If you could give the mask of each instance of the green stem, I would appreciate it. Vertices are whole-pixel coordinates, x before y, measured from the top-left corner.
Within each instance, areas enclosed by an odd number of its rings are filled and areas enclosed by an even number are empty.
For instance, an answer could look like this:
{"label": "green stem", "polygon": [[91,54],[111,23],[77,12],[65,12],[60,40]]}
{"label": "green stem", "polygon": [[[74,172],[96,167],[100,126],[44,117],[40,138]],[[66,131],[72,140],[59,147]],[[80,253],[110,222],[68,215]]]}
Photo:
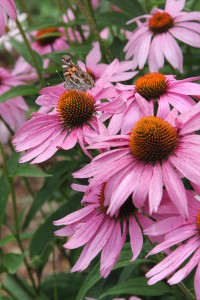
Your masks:
{"label": "green stem", "polygon": [[2,145],[0,142],[0,149],[2,156],[4,167],[4,173],[8,181],[10,186],[12,202],[13,206],[14,220],[14,227],[15,225],[14,235],[17,241],[19,247],[23,256],[24,261],[29,277],[36,292],[37,292],[37,290],[31,271],[31,269],[26,258],[25,253],[20,237],[20,233],[18,221],[17,210],[17,206],[15,192],[14,187],[13,180],[9,175],[7,166],[7,162],[4,150]]}
{"label": "green stem", "polygon": [[93,32],[95,38],[99,43],[103,51],[104,51],[105,57],[108,63],[112,61],[113,59],[112,55],[109,48],[105,45],[104,41],[101,39],[97,25],[94,17],[90,10],[89,5],[84,5],[81,0],[75,0],[76,4],[81,12],[88,23],[90,27],[92,32]]}
{"label": "green stem", "polygon": [[53,284],[54,296],[54,300],[58,300],[57,286],[56,277],[56,271],[55,256],[55,249],[53,244],[53,259],[52,263],[53,269]]}
{"label": "green stem", "polygon": [[32,21],[30,12],[27,6],[27,1],[25,0],[26,1],[22,0],[18,0],[21,8],[27,15],[27,20],[29,25],[32,25]]}
{"label": "green stem", "polygon": [[42,87],[46,86],[46,84],[43,78],[41,70],[39,66],[35,55],[27,38],[22,26],[21,25],[18,19],[16,19],[16,23],[19,30],[23,38],[29,52],[33,62],[35,66],[35,69],[38,75],[40,83]]}

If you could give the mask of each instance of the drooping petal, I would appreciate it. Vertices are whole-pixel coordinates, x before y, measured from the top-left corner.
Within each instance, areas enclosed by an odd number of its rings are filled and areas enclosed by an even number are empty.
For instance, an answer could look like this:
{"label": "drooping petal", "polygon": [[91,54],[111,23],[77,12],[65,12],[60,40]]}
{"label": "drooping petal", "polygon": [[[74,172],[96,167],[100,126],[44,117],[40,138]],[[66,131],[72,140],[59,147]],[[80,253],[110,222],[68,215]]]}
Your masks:
{"label": "drooping petal", "polygon": [[188,213],[187,198],[184,185],[183,184],[181,180],[177,175],[168,162],[163,162],[162,165],[163,180],[168,194],[171,200],[174,204],[181,215],[186,219],[188,218]]}
{"label": "drooping petal", "polygon": [[185,5],[186,0],[167,0],[166,2],[165,9],[170,15],[175,16],[180,12],[182,11]]}
{"label": "drooping petal", "polygon": [[149,202],[150,214],[154,213],[152,212],[157,212],[158,208],[162,198],[163,190],[163,184],[162,173],[162,169],[160,165],[161,164],[157,162],[153,168],[153,174],[149,187]]}
{"label": "drooping petal", "polygon": [[137,258],[140,253],[142,249],[143,243],[143,236],[140,228],[134,217],[131,214],[129,217],[129,228],[130,242],[133,255],[131,261],[133,261]]}
{"label": "drooping petal", "polygon": [[169,29],[169,32],[175,37],[185,43],[191,46],[199,48],[200,46],[200,35],[197,33],[193,31],[186,28],[177,27],[179,28],[174,27],[174,28]]}

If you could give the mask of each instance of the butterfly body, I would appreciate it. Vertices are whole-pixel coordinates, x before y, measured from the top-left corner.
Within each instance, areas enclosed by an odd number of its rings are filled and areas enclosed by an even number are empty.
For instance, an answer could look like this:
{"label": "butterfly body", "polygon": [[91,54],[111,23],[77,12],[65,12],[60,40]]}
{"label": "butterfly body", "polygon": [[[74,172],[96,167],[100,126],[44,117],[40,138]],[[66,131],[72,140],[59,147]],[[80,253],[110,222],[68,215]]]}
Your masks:
{"label": "butterfly body", "polygon": [[80,67],[79,67],[73,63],[71,57],[67,55],[63,55],[62,58],[62,67],[65,80],[65,85],[66,89],[73,90],[87,91],[88,89],[92,89],[94,86],[94,81],[92,77],[88,74],[80,69]]}

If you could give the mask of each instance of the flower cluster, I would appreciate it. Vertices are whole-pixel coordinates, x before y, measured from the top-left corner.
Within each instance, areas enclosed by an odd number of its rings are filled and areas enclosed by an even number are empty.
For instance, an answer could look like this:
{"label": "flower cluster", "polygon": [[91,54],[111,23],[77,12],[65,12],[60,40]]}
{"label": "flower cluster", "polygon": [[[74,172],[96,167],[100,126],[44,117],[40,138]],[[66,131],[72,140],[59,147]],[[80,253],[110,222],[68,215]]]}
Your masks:
{"label": "flower cluster", "polygon": [[[0,141],[4,143],[8,141],[9,129],[16,132],[12,141],[17,152],[24,152],[20,159],[20,163],[29,162],[33,164],[45,162],[61,149],[67,151],[79,145],[84,154],[89,158],[90,162],[72,174],[75,182],[72,186],[73,190],[83,193],[80,209],[71,213],[59,220],[54,220],[54,226],[63,226],[54,232],[56,236],[69,237],[63,247],[70,250],[84,246],[81,255],[70,272],[85,270],[96,256],[101,253],[100,262],[100,275],[105,278],[109,275],[117,262],[126,240],[130,241],[130,248],[133,254],[129,258],[131,262],[137,259],[141,253],[145,236],[153,243],[158,243],[148,255],[164,252],[165,258],[146,273],[150,285],[168,277],[168,284],[176,284],[188,276],[193,269],[197,267],[194,280],[194,285],[197,299],[200,300],[200,244],[199,240],[200,226],[200,108],[200,76],[186,78],[178,80],[174,74],[169,75],[157,71],[164,66],[165,58],[173,68],[183,72],[183,57],[181,49],[175,39],[194,47],[200,48],[200,12],[184,12],[185,0],[167,0],[164,10],[154,8],[151,13],[132,19],[129,23],[136,22],[138,28],[128,35],[128,41],[124,49],[126,62],[115,59],[109,64],[101,63],[102,56],[99,42],[94,42],[91,50],[86,57],[85,63],[79,60],[77,65],[70,60],[63,68],[65,83],[42,88],[36,100],[39,110],[32,113],[31,119],[25,122],[25,112],[28,108],[23,98],[19,96],[0,104],[0,126],[1,132]],[[41,55],[47,55],[43,61],[43,67],[48,67],[50,62],[49,55],[53,51],[69,50],[71,42],[82,43],[90,34],[88,26],[83,26],[82,36],[77,28],[65,30],[61,27],[42,28],[31,33],[28,38],[33,49]],[[0,95],[7,91],[12,87],[23,84],[25,80],[38,80],[31,66],[20,58],[12,72],[0,67]],[[8,0],[6,6],[0,3],[0,21],[3,7],[11,19],[17,18],[13,0]],[[63,22],[67,23],[74,20],[74,15],[71,9],[63,17]],[[147,59],[150,72],[142,75],[135,68],[143,69]],[[94,85],[86,89],[88,77]],[[4,18],[0,25],[0,34],[3,34]],[[78,181],[83,179],[88,183],[83,185]],[[99,4],[93,0],[95,7]],[[138,78],[132,83],[134,76]],[[139,299],[133,296],[129,299]]]}

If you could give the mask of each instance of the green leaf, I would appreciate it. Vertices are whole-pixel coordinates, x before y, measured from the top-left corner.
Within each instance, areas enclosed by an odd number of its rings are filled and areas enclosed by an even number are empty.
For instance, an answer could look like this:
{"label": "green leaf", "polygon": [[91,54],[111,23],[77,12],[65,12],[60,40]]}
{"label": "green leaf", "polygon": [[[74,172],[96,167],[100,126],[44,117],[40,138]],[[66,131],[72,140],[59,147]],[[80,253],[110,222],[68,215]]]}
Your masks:
{"label": "green leaf", "polygon": [[53,20],[49,22],[49,19],[48,21],[38,22],[32,26],[30,26],[27,28],[27,32],[49,28],[55,28],[64,27],[66,28],[71,27],[69,28],[79,25],[86,24],[85,20],[83,19],[78,19],[80,20],[75,20],[67,23],[61,22],[56,22]]}
{"label": "green leaf", "polygon": [[[100,263],[97,263],[97,264],[89,274],[86,278],[81,287],[77,296],[76,300],[80,300],[84,299],[85,296],[91,287],[95,285],[101,278],[99,270],[100,268]],[[132,256],[131,248],[129,243],[126,243],[124,246],[117,263],[114,267],[113,270],[115,270],[128,265],[133,264],[147,263],[151,261],[148,260],[140,259],[138,259],[131,263],[130,260]]]}
{"label": "green leaf", "polygon": [[3,259],[3,263],[4,265],[7,269],[9,274],[15,274],[21,265],[23,260],[23,256],[21,254],[11,253],[6,253],[5,255],[4,253]]}
{"label": "green leaf", "polygon": [[[35,268],[39,268],[43,266],[47,261],[54,242],[56,238],[55,237],[54,233],[57,229],[57,227],[53,225],[53,221],[59,219],[72,212],[72,204],[71,202],[67,202],[56,211],[38,228],[33,237],[30,244],[30,257],[32,261],[32,266]],[[77,197],[73,200],[73,206],[75,201],[77,203],[80,203],[80,199],[81,198]]]}
{"label": "green leaf", "polygon": [[19,278],[20,277],[15,278],[17,277],[11,275],[7,275],[4,279],[4,287],[8,290],[9,294],[13,296],[14,298],[14,299],[33,300],[33,299],[35,300],[36,298],[35,294],[32,288],[28,285],[26,281]]}
{"label": "green leaf", "polygon": [[20,153],[18,153],[14,151],[10,157],[9,158],[7,164],[8,171],[9,175],[15,172],[19,164],[18,161],[19,161]]}
{"label": "green leaf", "polygon": [[32,204],[31,208],[30,208],[24,223],[23,228],[24,229],[28,226],[30,222],[35,215],[40,209],[47,200],[51,198],[55,191],[57,191],[59,188],[66,180],[69,171],[72,168],[73,164],[72,162],[61,161],[56,163],[48,170],[49,175],[50,174],[54,174],[53,175],[52,177],[45,178],[44,183],[42,187],[39,191],[34,198],[33,204]]}
{"label": "green leaf", "polygon": [[[33,60],[30,54],[29,50],[26,45],[25,43],[18,42],[17,40],[11,39],[10,40],[11,44],[12,44],[14,49],[32,66],[35,68],[35,65]],[[33,52],[36,60],[37,60],[38,65],[41,70],[43,69],[43,62],[41,57],[37,52],[32,49]]]}
{"label": "green leaf", "polygon": [[130,19],[130,17],[126,14],[122,12],[123,13],[113,12],[104,12],[104,13],[97,15],[96,19],[99,26],[103,27],[107,26],[111,26],[114,25],[120,28],[128,29],[130,30],[136,27],[134,26],[136,25],[129,25],[129,28],[126,24]]}
{"label": "green leaf", "polygon": [[18,96],[24,96],[29,95],[38,94],[38,89],[36,87],[27,85],[21,85],[19,86],[13,87],[8,91],[0,95],[0,103],[1,103],[7,100],[14,98]]}
{"label": "green leaf", "polygon": [[0,244],[0,248],[4,246],[6,244],[12,242],[16,240],[14,236],[12,235],[8,235],[6,236],[2,238],[1,237]]}
{"label": "green leaf", "polygon": [[19,164],[17,170],[15,170],[15,172],[10,175],[13,177],[21,176],[24,177],[22,176],[29,177],[50,177],[53,175],[44,172],[35,168],[32,166],[24,164],[20,164],[20,166]]}
{"label": "green leaf", "polygon": [[10,186],[5,176],[3,174],[0,178],[0,228],[3,221],[6,209],[8,198],[10,191]]}
{"label": "green leaf", "polygon": [[148,279],[144,277],[137,277],[139,278],[134,278],[124,282],[118,284],[104,292],[99,298],[100,299],[101,299],[108,295],[122,295],[127,294],[131,295],[148,296],[159,296],[163,295],[167,293],[171,293],[171,291],[169,287],[164,282],[160,282],[154,285],[149,286],[147,283]]}
{"label": "green leaf", "polygon": [[55,277],[52,275],[48,276],[46,280],[42,283],[41,289],[46,296],[47,296],[49,300],[54,300],[54,280],[56,280],[56,285],[57,289],[58,299],[74,300],[81,284],[82,284],[83,280],[84,279],[83,274],[73,273],[74,274],[66,273],[57,273]]}
{"label": "green leaf", "polygon": [[120,8],[129,15],[130,19],[131,19],[139,15],[143,15],[144,14],[144,10],[139,1],[135,0],[116,0],[106,0],[109,2],[113,5],[115,5]]}

